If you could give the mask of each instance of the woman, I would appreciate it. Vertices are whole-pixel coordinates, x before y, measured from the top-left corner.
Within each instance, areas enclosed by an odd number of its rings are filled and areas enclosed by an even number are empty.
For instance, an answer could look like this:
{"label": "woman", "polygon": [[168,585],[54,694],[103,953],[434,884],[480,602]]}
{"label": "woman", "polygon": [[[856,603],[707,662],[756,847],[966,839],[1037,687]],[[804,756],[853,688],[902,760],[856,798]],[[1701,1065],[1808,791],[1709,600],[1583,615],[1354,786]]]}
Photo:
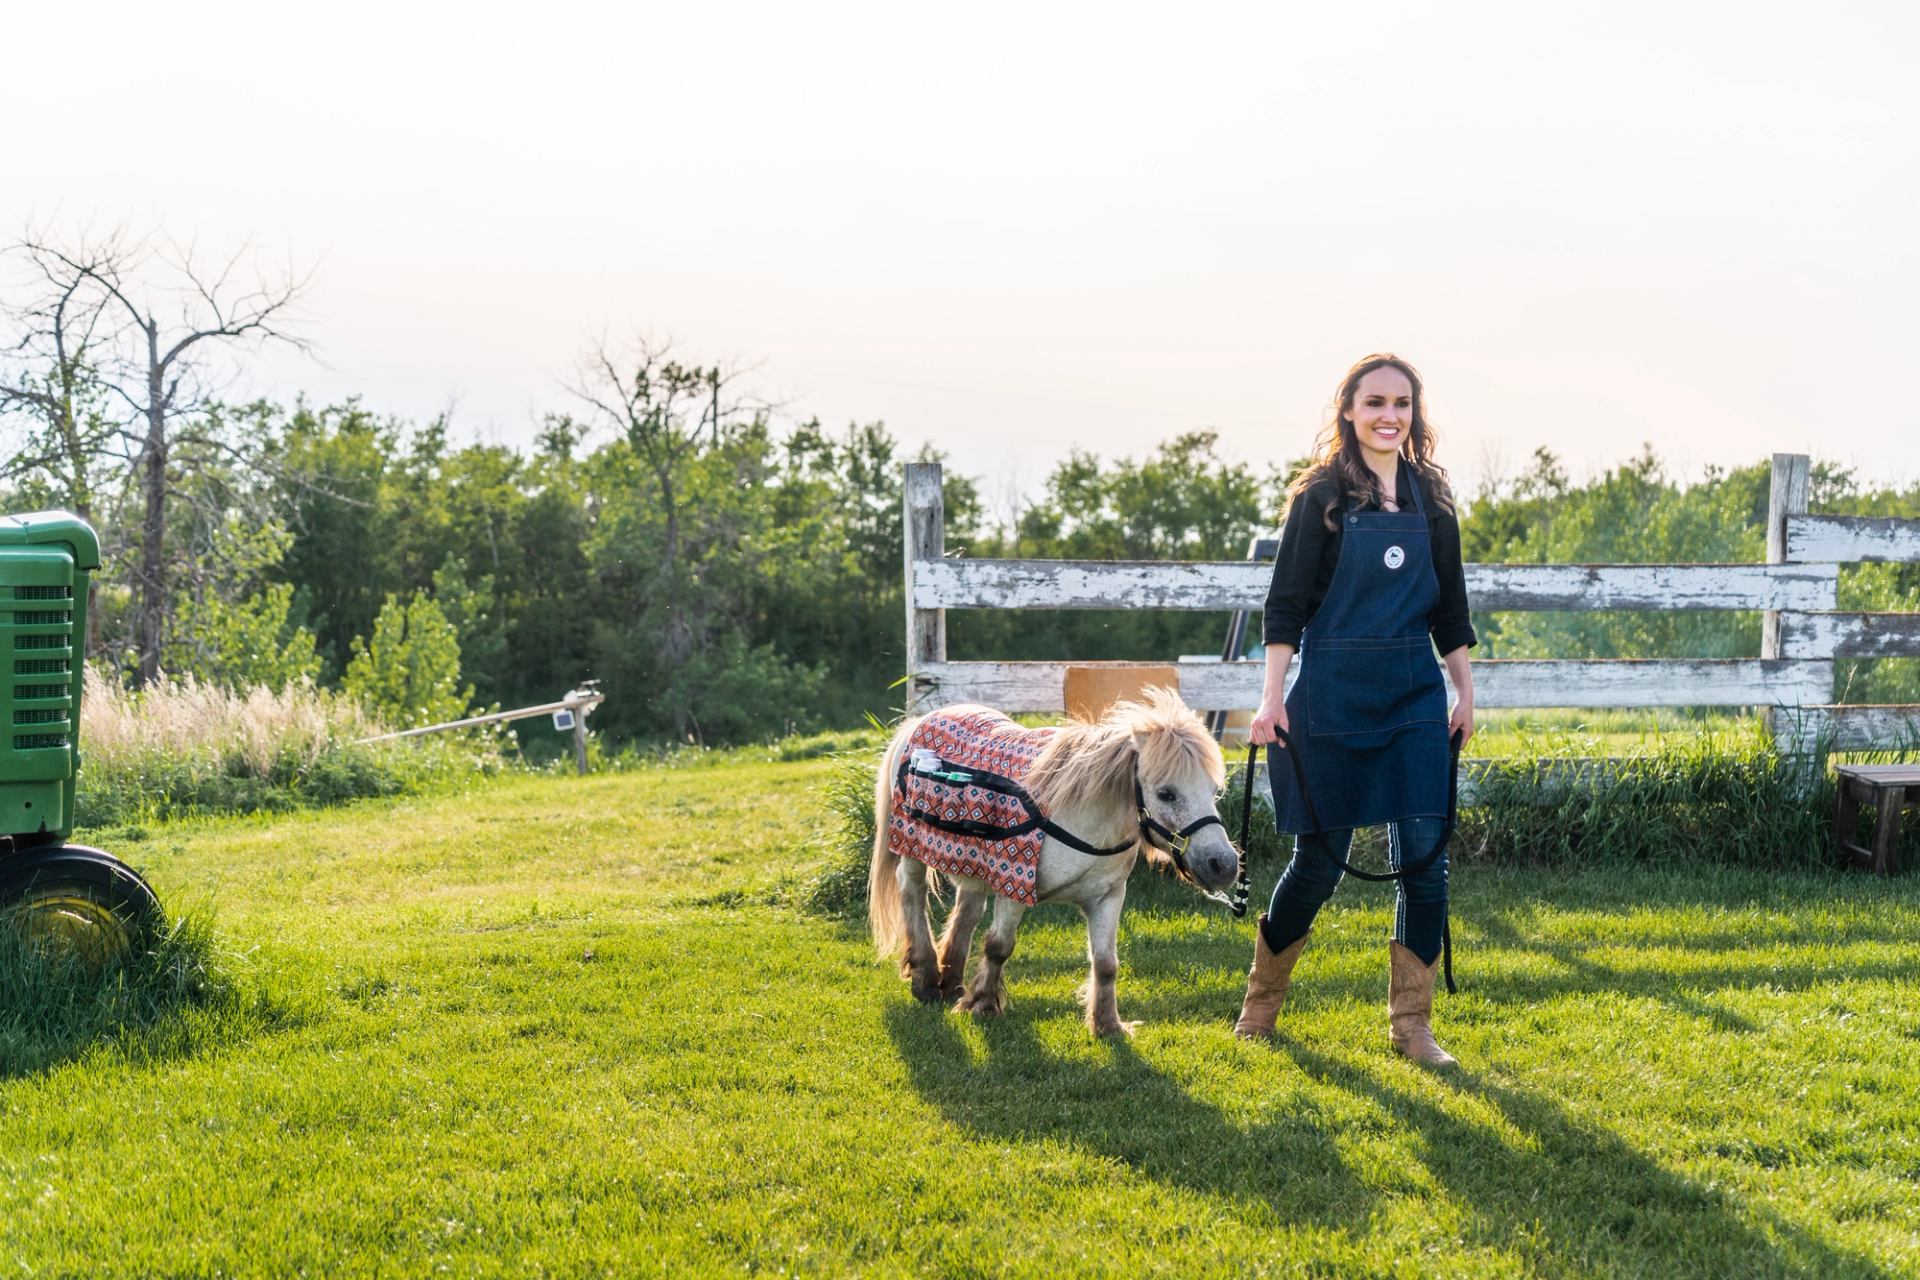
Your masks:
{"label": "woman", "polygon": [[[1302,836],[1259,924],[1246,998],[1235,1031],[1242,1036],[1270,1036],[1315,915],[1339,883],[1342,873],[1320,844],[1345,857],[1355,827],[1388,823],[1391,866],[1420,862],[1440,840],[1448,807],[1449,737],[1473,733],[1473,692],[1467,650],[1473,644],[1457,523],[1445,471],[1433,461],[1434,435],[1425,417],[1421,379],[1410,364],[1388,353],[1364,358],[1342,379],[1331,421],[1319,437],[1317,462],[1294,481],[1265,612],[1266,667],[1262,703],[1251,724],[1251,742],[1270,745],[1269,764],[1278,830]],[[1401,880],[1390,951],[1389,1030],[1396,1050],[1422,1063],[1451,1066],[1455,1060],[1434,1040],[1430,1020],[1434,979],[1447,913],[1447,868],[1445,854]],[[1314,805],[1310,816],[1292,767],[1275,763],[1280,749],[1296,750]],[[1458,697],[1450,716],[1434,648],[1442,655]],[[1297,649],[1302,669],[1290,695],[1284,681]]]}

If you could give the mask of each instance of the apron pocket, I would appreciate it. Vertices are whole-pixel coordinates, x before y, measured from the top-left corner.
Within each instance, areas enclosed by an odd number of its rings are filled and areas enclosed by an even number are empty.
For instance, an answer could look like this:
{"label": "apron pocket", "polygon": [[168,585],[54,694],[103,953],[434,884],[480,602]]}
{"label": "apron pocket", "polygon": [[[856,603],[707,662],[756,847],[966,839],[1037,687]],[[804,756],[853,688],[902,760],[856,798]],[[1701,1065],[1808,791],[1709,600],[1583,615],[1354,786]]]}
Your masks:
{"label": "apron pocket", "polygon": [[1308,734],[1317,737],[1389,736],[1403,727],[1425,721],[1446,721],[1445,686],[1425,635],[1415,638],[1380,640],[1330,640],[1316,644],[1303,666],[1301,681],[1307,685]]}

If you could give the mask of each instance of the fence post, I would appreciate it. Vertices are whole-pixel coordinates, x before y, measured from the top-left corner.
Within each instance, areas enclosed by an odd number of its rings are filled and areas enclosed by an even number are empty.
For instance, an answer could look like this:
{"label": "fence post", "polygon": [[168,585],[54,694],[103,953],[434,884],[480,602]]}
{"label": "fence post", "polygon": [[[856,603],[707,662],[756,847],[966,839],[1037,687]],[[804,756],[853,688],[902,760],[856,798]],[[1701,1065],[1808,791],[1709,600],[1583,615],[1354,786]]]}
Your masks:
{"label": "fence post", "polygon": [[[1772,457],[1766,536],[1766,564],[1777,565],[1787,562],[1786,517],[1808,513],[1810,496],[1810,459],[1808,455],[1776,453]],[[1775,707],[1770,713],[1771,729],[1777,751],[1782,755],[1799,755],[1808,752],[1813,744],[1808,740],[1812,719],[1806,712]],[[1788,656],[1782,652],[1781,611],[1768,609],[1762,616],[1761,658],[1778,659]]]}
{"label": "fence post", "polygon": [[906,709],[911,712],[929,687],[919,674],[930,665],[945,663],[947,655],[944,610],[915,607],[915,563],[919,560],[937,560],[944,556],[944,512],[941,463],[907,463],[903,487],[903,540],[906,622]]}

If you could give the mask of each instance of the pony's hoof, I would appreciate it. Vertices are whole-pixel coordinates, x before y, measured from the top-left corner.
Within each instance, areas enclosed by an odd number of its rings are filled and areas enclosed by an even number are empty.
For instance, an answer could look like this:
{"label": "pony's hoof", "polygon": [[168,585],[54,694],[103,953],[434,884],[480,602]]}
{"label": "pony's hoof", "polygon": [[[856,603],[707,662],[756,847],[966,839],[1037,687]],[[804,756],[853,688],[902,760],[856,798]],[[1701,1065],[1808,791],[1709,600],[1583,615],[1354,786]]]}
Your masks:
{"label": "pony's hoof", "polygon": [[1137,1028],[1140,1024],[1138,1020],[1126,1021],[1116,1020],[1108,1024],[1093,1027],[1094,1034],[1101,1037],[1116,1036],[1133,1037]]}
{"label": "pony's hoof", "polygon": [[1005,1001],[1003,994],[996,993],[970,994],[964,995],[955,1006],[958,1010],[969,1013],[978,1018],[996,1017],[1004,1013]]}

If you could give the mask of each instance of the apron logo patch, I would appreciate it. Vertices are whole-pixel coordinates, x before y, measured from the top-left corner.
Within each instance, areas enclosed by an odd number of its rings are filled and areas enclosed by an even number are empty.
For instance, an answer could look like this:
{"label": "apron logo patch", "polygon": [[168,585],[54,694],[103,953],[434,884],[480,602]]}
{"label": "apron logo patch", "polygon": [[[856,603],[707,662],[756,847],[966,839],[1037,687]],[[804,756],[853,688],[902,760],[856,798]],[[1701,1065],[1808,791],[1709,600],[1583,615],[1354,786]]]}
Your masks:
{"label": "apron logo patch", "polygon": [[1389,547],[1385,553],[1384,562],[1387,568],[1391,570],[1400,568],[1405,560],[1405,553],[1402,547],[1396,545]]}

